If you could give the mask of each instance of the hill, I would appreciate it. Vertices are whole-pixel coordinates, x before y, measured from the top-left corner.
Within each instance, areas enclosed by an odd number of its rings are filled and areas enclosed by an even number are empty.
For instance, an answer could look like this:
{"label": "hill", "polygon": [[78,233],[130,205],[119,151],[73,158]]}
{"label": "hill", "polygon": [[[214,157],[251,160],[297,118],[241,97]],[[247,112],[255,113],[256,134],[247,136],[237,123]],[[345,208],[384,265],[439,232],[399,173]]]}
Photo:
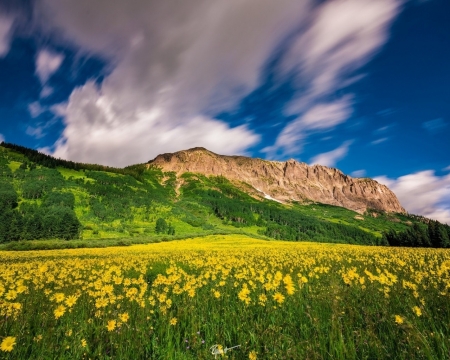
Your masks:
{"label": "hill", "polygon": [[[312,167],[291,161],[280,163],[242,157],[224,157],[199,148],[177,153],[161,155],[147,164],[140,164],[121,169],[92,164],[83,164],[57,159],[17,145],[2,143],[0,147],[0,242],[37,239],[100,240],[111,238],[145,239],[150,241],[216,233],[238,233],[267,238],[288,240],[364,244],[387,244],[388,240],[406,245],[405,241],[396,239],[397,235],[420,232],[428,234],[429,220],[406,213],[390,190],[372,180],[353,179],[343,174],[339,170],[316,166]],[[299,195],[306,185],[297,186],[289,172],[304,168],[311,176],[304,182],[322,188],[325,200],[334,193],[330,205]],[[202,160],[193,161],[188,158],[196,156],[220,157],[220,164],[228,163],[226,172],[210,162],[212,174],[199,170]],[[244,182],[243,176],[252,181],[251,170],[255,163],[261,164],[256,170],[267,169],[265,184]],[[334,205],[333,201],[341,201],[346,204],[364,204],[365,211],[358,207],[357,211]],[[284,172],[279,194],[275,192],[276,186],[272,181],[281,168]],[[337,179],[335,189],[330,193],[330,179]],[[449,227],[442,226],[443,231],[435,232],[444,235]],[[299,198],[288,198],[295,192]],[[238,165],[243,168],[240,178]],[[181,161],[186,154],[189,161]],[[379,195],[380,191],[384,192],[384,198]],[[255,178],[263,176],[258,172]]]}

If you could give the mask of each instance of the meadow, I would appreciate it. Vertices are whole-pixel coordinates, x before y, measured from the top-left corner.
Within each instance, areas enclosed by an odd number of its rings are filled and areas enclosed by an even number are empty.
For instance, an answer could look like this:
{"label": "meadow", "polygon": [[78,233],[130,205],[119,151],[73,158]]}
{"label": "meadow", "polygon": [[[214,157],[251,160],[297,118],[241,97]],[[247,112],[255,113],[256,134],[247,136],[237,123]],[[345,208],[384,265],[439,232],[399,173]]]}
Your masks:
{"label": "meadow", "polygon": [[420,249],[256,240],[243,235],[214,235],[205,237],[152,244],[98,249],[72,249],[19,252],[0,252],[0,359],[212,359],[216,358],[243,359],[447,359],[450,354],[450,251],[441,249]]}

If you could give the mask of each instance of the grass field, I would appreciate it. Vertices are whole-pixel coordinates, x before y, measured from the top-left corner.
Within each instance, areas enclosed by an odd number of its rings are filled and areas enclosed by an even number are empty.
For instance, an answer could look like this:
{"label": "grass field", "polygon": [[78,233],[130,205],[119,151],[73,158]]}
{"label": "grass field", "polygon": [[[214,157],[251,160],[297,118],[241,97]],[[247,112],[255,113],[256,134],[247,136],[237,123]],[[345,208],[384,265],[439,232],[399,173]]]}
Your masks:
{"label": "grass field", "polygon": [[[211,348],[214,344],[219,357],[236,359],[448,359],[450,352],[450,314],[449,299],[450,277],[450,252],[445,250],[388,248],[256,240],[245,236],[228,235],[117,248],[14,252],[0,252],[0,359],[214,359]],[[225,353],[226,349],[237,345],[241,346]]]}

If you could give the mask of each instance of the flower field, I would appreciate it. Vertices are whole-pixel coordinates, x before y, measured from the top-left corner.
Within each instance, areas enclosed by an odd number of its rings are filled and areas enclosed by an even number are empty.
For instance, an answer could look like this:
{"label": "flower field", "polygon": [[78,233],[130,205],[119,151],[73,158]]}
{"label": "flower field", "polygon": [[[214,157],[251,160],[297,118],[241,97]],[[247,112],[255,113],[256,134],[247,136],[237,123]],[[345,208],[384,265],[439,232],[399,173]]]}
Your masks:
{"label": "flower field", "polygon": [[0,253],[0,359],[211,359],[218,357],[238,359],[445,359],[450,357],[450,254],[449,250],[389,248],[254,240],[244,236],[212,236],[188,240],[115,248]]}

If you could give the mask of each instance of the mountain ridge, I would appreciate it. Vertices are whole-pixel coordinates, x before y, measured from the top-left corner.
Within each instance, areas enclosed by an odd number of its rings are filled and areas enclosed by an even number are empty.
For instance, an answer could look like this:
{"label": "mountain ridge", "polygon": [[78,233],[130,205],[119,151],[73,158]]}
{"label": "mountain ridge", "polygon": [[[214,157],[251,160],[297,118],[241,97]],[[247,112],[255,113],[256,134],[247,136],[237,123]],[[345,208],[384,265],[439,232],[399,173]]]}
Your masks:
{"label": "mountain ridge", "polygon": [[248,184],[268,198],[285,203],[294,201],[302,203],[309,202],[320,202],[326,204],[344,207],[362,214],[370,208],[387,212],[406,213],[396,196],[388,187],[370,178],[354,178],[345,174],[341,170],[320,165],[311,166],[293,159],[285,161],[275,161],[236,155],[220,155],[202,147],[195,147],[190,149],[169,153],[160,154],[146,164],[146,167],[156,166],[167,172],[172,171],[176,173],[178,177],[184,173],[198,173],[208,176],[223,176],[230,180],[240,181]]}

